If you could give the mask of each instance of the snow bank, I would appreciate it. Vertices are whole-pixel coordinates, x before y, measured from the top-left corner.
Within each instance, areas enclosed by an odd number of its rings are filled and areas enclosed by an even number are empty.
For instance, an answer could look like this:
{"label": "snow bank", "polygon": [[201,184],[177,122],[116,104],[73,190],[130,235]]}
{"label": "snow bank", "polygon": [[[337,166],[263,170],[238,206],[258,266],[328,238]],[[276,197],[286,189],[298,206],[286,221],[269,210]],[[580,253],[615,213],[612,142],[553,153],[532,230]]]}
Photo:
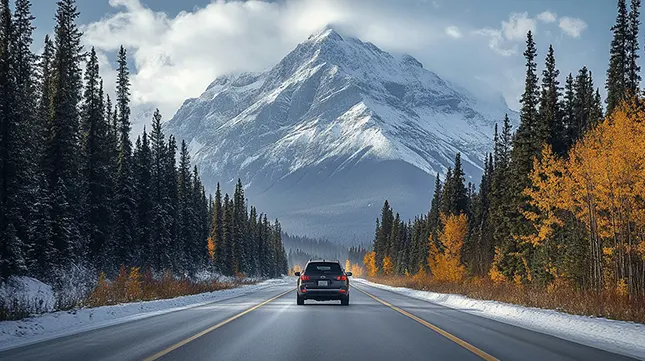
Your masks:
{"label": "snow bank", "polygon": [[50,313],[17,321],[6,321],[0,322],[0,350],[6,349],[51,339],[112,325],[194,307],[251,293],[265,288],[289,284],[291,280],[287,278],[264,281],[258,284],[231,289],[161,300],[138,302],[108,306]]}
{"label": "snow bank", "polygon": [[54,310],[56,301],[55,294],[51,286],[44,283],[34,278],[28,277],[11,277],[0,285],[0,301],[7,307],[10,312],[14,312],[18,309],[30,313],[35,313],[50,312]]}
{"label": "snow bank", "polygon": [[620,321],[584,316],[572,315],[557,311],[527,307],[493,301],[471,299],[461,295],[437,293],[417,290],[401,287],[394,287],[375,283],[362,279],[355,279],[356,282],[448,307],[459,309],[466,312],[558,337],[589,346],[645,360],[645,325],[639,323]]}

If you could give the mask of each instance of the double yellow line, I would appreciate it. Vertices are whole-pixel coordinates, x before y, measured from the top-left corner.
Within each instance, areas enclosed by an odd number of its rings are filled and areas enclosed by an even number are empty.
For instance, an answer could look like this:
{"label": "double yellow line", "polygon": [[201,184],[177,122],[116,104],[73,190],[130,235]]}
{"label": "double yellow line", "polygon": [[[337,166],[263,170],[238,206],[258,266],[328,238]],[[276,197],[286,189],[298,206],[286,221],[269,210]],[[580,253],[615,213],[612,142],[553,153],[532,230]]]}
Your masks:
{"label": "double yellow line", "polygon": [[363,290],[353,286],[353,288],[363,293],[378,302],[410,318],[427,327],[463,347],[487,361],[499,361],[498,359],[483,351],[463,340],[432,324],[412,314],[377,297]]}
{"label": "double yellow line", "polygon": [[[387,307],[402,314],[407,317],[414,320],[432,330],[447,338],[487,361],[499,361],[498,359],[483,351],[463,340],[436,326],[412,314],[377,297],[357,287],[352,287]],[[144,361],[155,361],[190,342],[211,332],[242,316],[251,312],[293,291],[293,288],[256,305],[223,321],[173,345],[151,356],[144,359]]]}
{"label": "double yellow line", "polygon": [[144,361],[153,361],[158,359],[196,339],[209,333],[244,315],[285,295],[288,293],[293,291],[293,288],[286,291],[259,304],[256,305],[221,322],[188,338],[177,343],[151,356],[144,359]]}

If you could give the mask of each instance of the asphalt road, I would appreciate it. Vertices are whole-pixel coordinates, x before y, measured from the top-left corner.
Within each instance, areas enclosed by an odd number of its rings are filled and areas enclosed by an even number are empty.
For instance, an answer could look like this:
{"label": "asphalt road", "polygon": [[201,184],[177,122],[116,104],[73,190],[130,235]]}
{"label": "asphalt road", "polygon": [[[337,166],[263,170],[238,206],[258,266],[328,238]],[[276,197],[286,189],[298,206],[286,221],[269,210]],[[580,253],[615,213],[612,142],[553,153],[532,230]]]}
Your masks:
{"label": "asphalt road", "polygon": [[352,288],[350,306],[340,306],[338,302],[324,302],[308,301],[305,306],[297,306],[294,287],[277,286],[247,295],[194,308],[125,323],[0,352],[0,360],[88,360],[150,360],[316,360],[496,360],[633,360],[626,357],[445,307],[360,284]]}

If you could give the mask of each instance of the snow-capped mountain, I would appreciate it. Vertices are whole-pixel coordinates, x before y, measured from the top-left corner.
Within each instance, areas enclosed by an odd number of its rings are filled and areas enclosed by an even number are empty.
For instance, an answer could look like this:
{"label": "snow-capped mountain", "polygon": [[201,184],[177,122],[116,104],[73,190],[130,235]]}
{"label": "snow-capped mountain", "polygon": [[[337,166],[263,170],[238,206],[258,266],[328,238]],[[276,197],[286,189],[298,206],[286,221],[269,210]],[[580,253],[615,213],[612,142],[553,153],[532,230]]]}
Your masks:
{"label": "snow-capped mountain", "polygon": [[503,101],[492,103],[481,100],[461,88],[443,80],[411,56],[394,57],[373,44],[343,36],[328,27],[300,44],[271,70],[260,73],[244,73],[218,77],[199,98],[187,100],[166,126],[166,131],[189,143],[193,159],[199,167],[208,191],[213,191],[218,181],[228,192],[239,176],[245,184],[248,198],[272,217],[278,217],[287,232],[347,241],[371,239],[375,220],[386,197],[405,218],[427,211],[436,173],[444,174],[457,152],[461,152],[465,170],[475,183],[479,181],[484,154],[491,149],[494,124],[501,121],[506,113],[516,118]]}

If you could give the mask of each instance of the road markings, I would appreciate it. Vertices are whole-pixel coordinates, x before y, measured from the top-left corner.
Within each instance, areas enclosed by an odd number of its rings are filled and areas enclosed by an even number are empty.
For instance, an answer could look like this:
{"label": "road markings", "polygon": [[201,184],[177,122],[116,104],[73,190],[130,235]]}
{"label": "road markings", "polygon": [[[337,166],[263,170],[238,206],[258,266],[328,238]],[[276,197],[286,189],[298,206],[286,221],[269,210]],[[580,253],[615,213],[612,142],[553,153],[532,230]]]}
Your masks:
{"label": "road markings", "polygon": [[169,347],[151,356],[144,359],[144,361],[153,361],[158,359],[198,338],[207,334],[214,330],[219,328],[224,325],[246,314],[251,312],[256,309],[273,301],[293,291],[295,289],[290,289],[282,293],[265,301],[250,308],[227,319],[215,325],[192,336]]}
{"label": "road markings", "polygon": [[429,328],[454,342],[467,349],[473,353],[488,361],[499,361],[498,359],[459,338],[428,322],[412,314],[377,297],[361,289],[353,287],[376,301],[408,317]]}

